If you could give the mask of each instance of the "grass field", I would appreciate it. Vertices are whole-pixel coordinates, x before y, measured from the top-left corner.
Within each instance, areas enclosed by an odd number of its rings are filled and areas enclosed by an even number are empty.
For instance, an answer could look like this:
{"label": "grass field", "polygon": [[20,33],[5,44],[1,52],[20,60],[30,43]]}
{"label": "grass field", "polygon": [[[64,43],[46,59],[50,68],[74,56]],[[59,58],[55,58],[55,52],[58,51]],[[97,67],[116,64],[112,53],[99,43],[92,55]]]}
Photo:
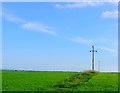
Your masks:
{"label": "grass field", "polygon": [[[62,90],[79,91],[117,91],[118,89],[118,74],[116,73],[98,73],[94,75],[89,75],[85,73],[84,75],[78,72],[34,72],[16,71],[3,71],[2,77],[3,75],[2,86],[2,90],[5,91],[38,91],[45,90],[50,91],[62,89]],[[59,86],[62,83],[60,82],[64,83],[62,87],[53,87],[57,85]],[[74,84],[74,88],[73,86]]]}
{"label": "grass field", "polygon": [[60,81],[77,73],[75,72],[23,72],[15,71],[17,72],[9,71],[3,71],[2,76],[3,76],[2,85],[2,90],[5,91],[29,91],[27,90],[32,91],[48,90],[50,89],[48,88]]}
{"label": "grass field", "polygon": [[76,90],[84,91],[88,90],[86,91],[92,91],[90,90],[95,91],[117,91],[118,89],[118,75],[115,73],[99,73],[99,74],[95,76],[87,82],[82,85],[83,86],[78,86]]}

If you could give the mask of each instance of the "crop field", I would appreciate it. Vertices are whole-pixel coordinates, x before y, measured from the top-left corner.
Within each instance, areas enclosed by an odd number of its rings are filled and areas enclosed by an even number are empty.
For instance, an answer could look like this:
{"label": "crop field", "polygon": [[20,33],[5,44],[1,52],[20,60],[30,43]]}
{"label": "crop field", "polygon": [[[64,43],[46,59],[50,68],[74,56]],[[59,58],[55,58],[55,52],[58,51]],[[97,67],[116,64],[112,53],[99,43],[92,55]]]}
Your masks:
{"label": "crop field", "polygon": [[60,81],[77,73],[75,72],[27,72],[15,71],[17,72],[13,71],[15,72],[11,71],[3,71],[2,76],[3,77],[2,84],[2,90],[5,91],[36,91],[45,90],[49,90],[49,86],[50,87],[54,84],[55,84]]}
{"label": "crop field", "polygon": [[107,73],[89,72],[91,71],[83,72],[48,72],[39,72],[21,71],[3,71],[2,74],[2,90],[5,91],[55,91],[57,90],[62,91],[66,90],[71,91],[118,91],[118,74],[116,73]]}
{"label": "crop field", "polygon": [[118,89],[118,75],[115,73],[99,73],[99,74],[95,76],[87,82],[82,85],[83,86],[78,86],[77,90],[78,88],[78,90],[83,91],[87,90],[90,91],[92,90],[95,91],[93,90],[98,91],[117,91]]}

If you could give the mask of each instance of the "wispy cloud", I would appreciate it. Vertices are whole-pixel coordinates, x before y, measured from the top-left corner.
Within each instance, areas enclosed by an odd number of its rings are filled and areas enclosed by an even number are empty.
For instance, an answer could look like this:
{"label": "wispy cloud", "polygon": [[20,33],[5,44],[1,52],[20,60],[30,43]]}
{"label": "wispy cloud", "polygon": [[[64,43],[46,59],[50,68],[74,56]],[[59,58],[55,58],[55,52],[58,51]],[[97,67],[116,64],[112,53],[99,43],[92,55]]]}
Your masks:
{"label": "wispy cloud", "polygon": [[[60,4],[56,4],[55,7],[60,9],[65,8],[71,8],[69,9],[78,8],[91,7],[93,7],[103,5],[105,4],[105,2],[99,1],[90,0],[86,1],[83,0],[82,2],[77,2],[73,3],[72,1],[72,3]],[[115,11],[105,11],[102,13],[102,17],[105,18],[118,18],[118,10],[113,10]],[[106,2],[108,3],[107,4],[115,5],[116,9],[118,5],[118,0],[110,0]]]}
{"label": "wispy cloud", "polygon": [[2,13],[2,17],[11,22],[16,23],[24,23],[26,21],[24,20],[23,20],[20,18],[14,15],[5,13]]}
{"label": "wispy cloud", "polygon": [[88,1],[90,2],[78,2],[74,3],[60,4],[56,4],[56,8],[79,8],[91,6],[93,7],[94,6],[101,5],[103,3],[101,2],[92,2]]}
{"label": "wispy cloud", "polygon": [[19,26],[23,28],[24,29],[34,31],[41,32],[56,36],[58,35],[55,31],[53,27],[48,26],[41,24],[37,22],[29,22],[18,17],[14,15],[5,13],[2,13],[2,17],[9,21],[14,23],[19,24]]}
{"label": "wispy cloud", "polygon": [[[81,37],[78,37],[70,39],[71,41],[79,43],[85,45],[96,45],[96,47],[107,52],[114,53],[112,54],[117,54],[118,53],[117,50],[118,45],[116,40],[112,40],[107,38],[98,38],[90,39]],[[107,47],[105,46],[100,46],[102,45],[106,45],[107,43]],[[111,47],[113,48],[110,48]]]}
{"label": "wispy cloud", "polygon": [[21,26],[25,29],[36,31],[41,32],[47,33],[53,35],[57,36],[56,35],[58,34],[54,31],[53,32],[53,28],[39,23],[33,22],[29,22],[24,24]]}
{"label": "wispy cloud", "polygon": [[72,40],[70,41],[76,42],[81,44],[90,45],[94,43],[94,41],[90,39],[82,38],[84,37],[76,37],[69,40]]}
{"label": "wispy cloud", "polygon": [[105,3],[113,5],[118,6],[118,4],[119,0],[109,0],[105,1],[97,0],[78,0],[70,3],[68,2],[65,4],[57,4],[55,5],[57,9],[58,8],[80,8],[87,7],[91,7],[98,6],[106,4]]}
{"label": "wispy cloud", "polygon": [[116,10],[112,11],[106,11],[102,13],[102,17],[107,18],[118,18],[118,11]]}
{"label": "wispy cloud", "polygon": [[117,49],[115,49],[103,46],[99,46],[98,48],[112,53],[117,54],[118,53]]}
{"label": "wispy cloud", "polygon": [[[2,15],[2,17],[11,22],[16,23],[21,27],[24,29],[32,31],[34,31],[46,33],[50,35],[57,36],[58,34],[54,29],[53,27],[42,24],[38,22],[29,22],[18,17],[17,16],[5,13]],[[102,43],[104,43],[103,45],[106,43],[113,44],[113,41],[109,40],[111,39],[104,38],[94,39],[84,38],[79,36],[79,37],[72,38],[70,39],[71,41],[86,45],[92,45],[94,44],[99,46],[100,44],[102,45]],[[101,46],[99,47],[98,48],[109,52],[116,53],[117,53],[117,52],[116,48],[112,48]],[[108,16],[112,15],[113,18],[113,14],[116,14],[117,12],[118,11],[114,11],[114,13],[112,13],[106,12],[109,14],[104,13],[104,16]],[[116,17],[115,15],[114,17]]]}
{"label": "wispy cloud", "polygon": [[114,41],[110,39],[106,38],[95,38],[97,39],[93,38],[85,38],[78,36],[80,37],[76,37],[69,39],[75,42],[79,42],[78,43],[89,45],[96,44],[100,43],[99,44],[112,43],[112,45]]}

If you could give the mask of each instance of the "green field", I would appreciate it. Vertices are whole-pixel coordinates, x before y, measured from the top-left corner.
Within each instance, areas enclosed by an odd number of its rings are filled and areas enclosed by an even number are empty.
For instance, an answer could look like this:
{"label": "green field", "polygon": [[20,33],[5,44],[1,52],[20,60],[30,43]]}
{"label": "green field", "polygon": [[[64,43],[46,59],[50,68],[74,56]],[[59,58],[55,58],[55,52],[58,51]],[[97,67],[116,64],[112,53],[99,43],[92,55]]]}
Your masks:
{"label": "green field", "polygon": [[117,91],[118,89],[118,74],[114,73],[99,73],[99,74],[95,76],[87,82],[81,86],[78,86],[77,89],[81,91],[85,91],[86,90],[91,91],[89,90],[102,91]]}
{"label": "green field", "polygon": [[3,71],[2,74],[2,90],[5,91],[42,91],[46,90],[49,91],[63,90],[76,91],[117,91],[118,89],[118,74],[116,73],[99,73],[91,75],[91,74],[89,75],[85,73],[73,72],[37,72],[13,71]]}

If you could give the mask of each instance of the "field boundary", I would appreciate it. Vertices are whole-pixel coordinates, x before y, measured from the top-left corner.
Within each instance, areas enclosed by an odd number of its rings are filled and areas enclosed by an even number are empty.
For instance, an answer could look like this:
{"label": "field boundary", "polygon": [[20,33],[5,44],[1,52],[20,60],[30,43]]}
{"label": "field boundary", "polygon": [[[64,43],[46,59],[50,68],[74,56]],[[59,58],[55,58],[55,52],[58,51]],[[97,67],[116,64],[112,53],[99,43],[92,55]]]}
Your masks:
{"label": "field boundary", "polygon": [[57,89],[58,90],[67,90],[67,91],[72,89],[72,88],[76,87],[80,85],[82,85],[87,82],[94,76],[98,74],[98,72],[91,70],[87,71],[84,72],[80,73],[79,73],[71,77],[67,78],[62,81],[58,82],[59,83],[53,86],[53,87]]}

